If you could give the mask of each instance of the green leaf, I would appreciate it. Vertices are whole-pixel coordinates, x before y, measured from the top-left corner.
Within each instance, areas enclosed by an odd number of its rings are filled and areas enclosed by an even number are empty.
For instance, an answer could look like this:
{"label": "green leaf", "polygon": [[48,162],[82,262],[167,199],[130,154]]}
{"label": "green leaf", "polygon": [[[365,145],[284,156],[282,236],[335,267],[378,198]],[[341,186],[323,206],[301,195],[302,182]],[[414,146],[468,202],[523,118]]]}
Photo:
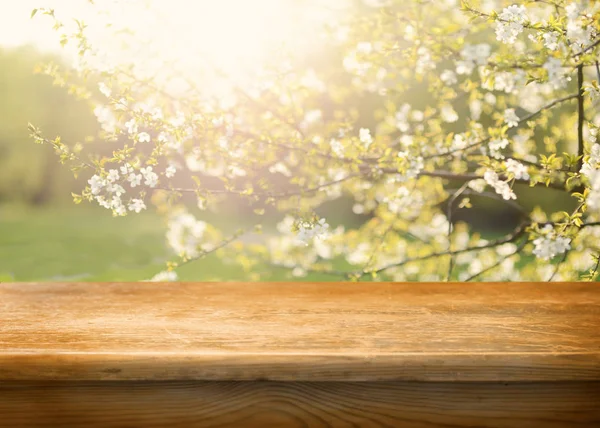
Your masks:
{"label": "green leaf", "polygon": [[35,14],[36,15],[38,11],[38,9],[36,8],[32,10],[30,17],[30,19],[34,18]]}

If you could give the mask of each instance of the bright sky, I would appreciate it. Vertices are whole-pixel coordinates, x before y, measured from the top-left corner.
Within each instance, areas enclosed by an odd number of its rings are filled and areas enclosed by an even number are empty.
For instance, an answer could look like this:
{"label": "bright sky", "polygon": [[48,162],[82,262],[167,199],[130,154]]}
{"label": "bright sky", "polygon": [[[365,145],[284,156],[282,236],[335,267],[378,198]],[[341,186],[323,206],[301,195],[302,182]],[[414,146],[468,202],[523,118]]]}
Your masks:
{"label": "bright sky", "polygon": [[[198,35],[210,40],[210,43],[204,42],[207,46],[218,44],[220,49],[229,49],[235,44],[239,50],[247,50],[249,45],[263,43],[275,35],[279,39],[284,38],[292,33],[304,30],[303,37],[309,34],[311,28],[305,28],[308,21],[335,19],[337,13],[348,4],[350,0],[95,0],[96,6],[90,6],[87,0],[4,0],[0,16],[0,45],[14,46],[19,44],[32,43],[45,49],[53,49],[58,46],[56,34],[50,27],[50,20],[38,17],[30,20],[30,13],[35,8],[54,8],[59,18],[66,22],[72,17],[82,19],[92,26],[101,22],[103,18],[99,19],[98,10],[105,5],[124,12],[132,12],[129,6],[148,1],[154,14],[175,23],[178,27],[167,30],[177,32],[176,37],[180,39],[185,37],[197,44]],[[129,13],[118,13],[113,16],[114,22],[121,25],[130,24],[137,19]],[[115,8],[114,4],[122,5]]]}
{"label": "bright sky", "polygon": [[[283,46],[287,52],[297,53],[317,51],[323,44],[321,39],[323,24],[339,21],[352,0],[94,0],[94,6],[87,0],[0,0],[3,4],[0,13],[0,46],[14,46],[32,44],[43,50],[61,51],[73,66],[109,71],[124,64],[135,65],[131,72],[140,78],[151,78],[160,83],[168,85],[167,90],[174,95],[187,92],[187,82],[203,83],[203,94],[225,98],[232,89],[240,87],[249,89],[256,85],[256,75],[272,61],[280,62],[272,51]],[[87,25],[85,32],[95,53],[82,58],[77,55],[75,43],[69,43],[63,50],[59,44],[60,34],[52,29],[53,20],[40,12],[31,20],[31,11],[37,8],[55,9],[56,18],[66,26],[59,32],[76,33],[75,17]],[[133,31],[134,37],[118,31],[126,28]],[[226,78],[217,77],[216,70],[226,73]]]}
{"label": "bright sky", "polygon": [[[102,64],[116,65],[122,61],[134,61],[139,68],[151,74],[154,67],[160,61],[191,72],[209,64],[214,65],[232,75],[250,76],[249,70],[269,58],[270,49],[284,45],[293,52],[307,51],[319,46],[319,35],[323,23],[337,20],[352,0],[95,0],[95,5],[90,5],[88,0],[5,0],[0,15],[0,45],[9,46],[31,43],[44,50],[60,50],[59,36],[52,28],[52,18],[39,14],[32,20],[29,15],[34,8],[54,8],[59,20],[75,29],[73,18],[83,20],[88,26],[86,32],[94,47],[106,55],[100,55]],[[113,37],[114,31],[104,28],[109,21],[116,28],[133,28],[135,39],[128,38],[126,48],[122,48],[123,36]],[[147,4],[149,9],[140,5]]]}

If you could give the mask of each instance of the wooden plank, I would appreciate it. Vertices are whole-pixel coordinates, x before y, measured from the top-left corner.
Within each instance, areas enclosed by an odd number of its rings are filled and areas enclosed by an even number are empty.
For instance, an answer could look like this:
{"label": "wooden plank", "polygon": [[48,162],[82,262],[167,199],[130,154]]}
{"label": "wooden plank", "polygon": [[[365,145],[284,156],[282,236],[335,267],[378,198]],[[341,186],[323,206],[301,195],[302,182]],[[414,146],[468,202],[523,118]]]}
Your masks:
{"label": "wooden plank", "polygon": [[440,283],[204,283],[186,284],[128,283],[0,284],[0,380],[208,380],[379,381],[385,380],[458,381],[521,381],[600,380],[600,289],[595,283],[484,283],[472,284]]}
{"label": "wooden plank", "polygon": [[137,382],[62,382],[38,383],[21,382],[13,384],[0,384],[0,428],[49,427],[125,428],[130,427],[241,427],[248,428],[281,427],[408,427],[412,428],[455,427],[505,428],[525,427],[567,428],[580,427],[597,428],[600,424],[600,382],[515,383],[445,382]]}

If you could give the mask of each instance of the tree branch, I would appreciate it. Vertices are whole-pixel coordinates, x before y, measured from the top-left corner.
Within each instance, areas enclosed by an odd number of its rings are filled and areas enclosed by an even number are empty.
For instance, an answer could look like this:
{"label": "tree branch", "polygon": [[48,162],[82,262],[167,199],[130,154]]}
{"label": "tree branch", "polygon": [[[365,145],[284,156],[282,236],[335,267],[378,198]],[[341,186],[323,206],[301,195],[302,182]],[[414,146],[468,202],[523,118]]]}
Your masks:
{"label": "tree branch", "polygon": [[494,264],[482,270],[477,273],[472,275],[463,282],[468,282],[473,280],[477,278],[483,274],[501,265],[504,261],[517,254],[524,249],[525,245],[529,242],[525,238],[519,245],[515,251],[501,258]]}
{"label": "tree branch", "polygon": [[449,201],[447,210],[448,228],[448,250],[450,258],[446,282],[450,281],[451,276],[454,265],[454,257],[452,249],[452,243],[451,239],[452,235],[452,221],[453,207],[454,203],[459,196],[466,190],[469,182],[467,181],[453,194]]}
{"label": "tree branch", "polygon": [[[296,196],[313,193],[324,188],[338,184],[360,176],[362,174],[349,174],[349,175],[340,179],[318,185],[310,188],[284,192],[274,193],[267,191],[254,192],[251,194],[274,198],[279,197],[283,198],[287,197]],[[152,188],[147,187],[147,190],[156,190],[173,191],[185,193],[195,193],[199,191],[203,191],[212,194],[220,194],[243,195],[247,194],[245,190],[212,189],[201,189],[179,188],[158,187]]]}
{"label": "tree branch", "polygon": [[[443,178],[453,180],[466,180],[483,179],[483,176],[478,175],[473,173],[454,173],[450,171],[445,171],[441,170],[439,171],[421,171],[418,175],[419,177],[424,176]],[[565,191],[565,185],[562,183],[551,183],[547,186],[543,183],[537,183],[536,186],[553,188],[553,189]],[[515,184],[529,185],[531,183],[527,180],[523,179],[515,179]],[[398,171],[391,169],[383,169],[384,172],[389,173],[398,173]],[[500,179],[506,179],[507,177],[501,175]]]}
{"label": "tree branch", "polygon": [[[468,252],[491,248],[507,243],[513,242],[525,234],[526,228],[530,224],[527,220],[519,226],[510,234],[502,238],[490,242],[490,243],[480,246],[470,247],[452,252],[455,255]],[[433,258],[449,255],[452,253],[448,251],[433,253],[425,256],[406,259],[400,262],[391,264],[383,267],[375,271],[376,274],[392,268],[399,267],[412,262],[424,261]]]}
{"label": "tree branch", "polygon": [[[520,126],[546,110],[548,110],[559,104],[564,102],[578,97],[577,93],[553,101],[543,106],[539,109],[529,114],[522,118],[518,122],[518,126],[510,129],[509,131],[515,130],[519,129]],[[486,138],[471,144],[463,148],[453,150],[443,153],[437,153],[432,155],[422,156],[426,160],[446,156],[464,151],[481,146],[483,144],[487,143],[492,137],[486,137]]]}
{"label": "tree branch", "polygon": [[578,161],[578,171],[580,171],[583,164],[584,147],[583,130],[584,122],[585,118],[584,113],[583,81],[583,65],[580,64],[577,68],[578,86],[578,92],[577,96],[578,100],[578,123],[577,127],[578,149],[578,155],[581,157]]}

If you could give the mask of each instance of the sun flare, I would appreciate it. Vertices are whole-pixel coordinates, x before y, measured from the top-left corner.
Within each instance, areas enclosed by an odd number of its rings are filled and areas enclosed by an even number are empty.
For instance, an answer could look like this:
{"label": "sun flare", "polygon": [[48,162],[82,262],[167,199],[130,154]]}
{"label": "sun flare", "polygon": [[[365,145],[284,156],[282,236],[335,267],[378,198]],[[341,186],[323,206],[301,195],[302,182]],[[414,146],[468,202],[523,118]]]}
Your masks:
{"label": "sun flare", "polygon": [[[347,0],[339,0],[327,3],[317,0],[195,0],[108,0],[89,5],[87,11],[81,10],[81,2],[73,16],[59,16],[66,25],[61,31],[67,33],[76,31],[75,17],[86,23],[86,34],[94,48],[94,58],[76,58],[75,63],[86,60],[86,66],[96,61],[98,68],[109,69],[126,64],[134,64],[136,73],[143,76],[157,78],[165,70],[182,74],[189,80],[196,80],[205,73],[218,71],[239,84],[266,63],[276,57],[275,53],[280,50],[297,53],[307,52],[317,44],[323,28],[323,23],[331,19],[333,13],[338,13]],[[63,8],[58,12],[63,13],[69,8]]]}

